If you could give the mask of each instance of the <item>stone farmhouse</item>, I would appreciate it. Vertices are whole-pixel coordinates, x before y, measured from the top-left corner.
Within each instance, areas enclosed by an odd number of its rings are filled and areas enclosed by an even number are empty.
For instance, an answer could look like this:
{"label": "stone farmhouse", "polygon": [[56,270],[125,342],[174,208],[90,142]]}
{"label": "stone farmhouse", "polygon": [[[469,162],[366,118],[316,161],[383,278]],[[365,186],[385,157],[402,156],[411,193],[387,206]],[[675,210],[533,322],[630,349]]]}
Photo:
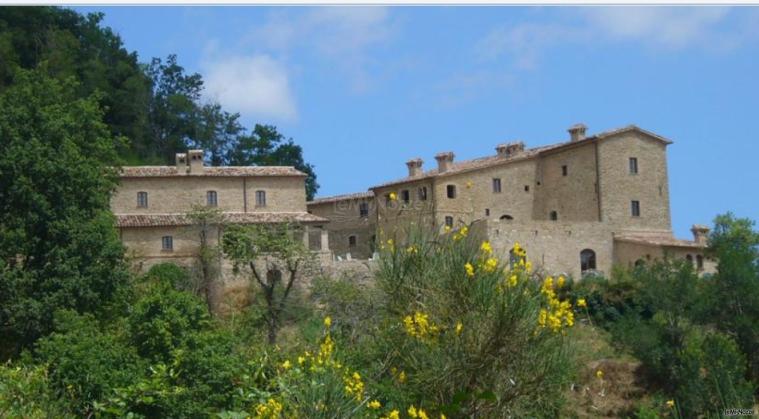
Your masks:
{"label": "stone farmhouse", "polygon": [[[421,158],[407,161],[407,177],[372,187],[366,192],[317,199],[305,202],[305,174],[292,167],[206,167],[201,149],[177,154],[174,166],[134,166],[121,169],[119,187],[110,200],[121,238],[139,270],[167,260],[187,266],[196,262],[200,244],[197,231],[188,215],[196,204],[219,208],[229,223],[295,223],[303,226],[303,240],[325,266],[348,260],[364,260],[374,258],[376,242],[391,237],[399,238],[411,223],[441,230],[468,225],[485,240],[489,240],[498,254],[507,258],[514,241],[521,244],[536,267],[550,273],[565,273],[577,277],[596,271],[609,273],[613,265],[630,266],[665,257],[689,259],[700,272],[713,272],[716,263],[705,256],[707,227],[693,225],[694,240],[674,239],[671,228],[666,152],[672,141],[633,125],[588,136],[584,124],[569,127],[569,139],[556,144],[526,149],[521,141],[498,145],[494,155],[458,162],[452,151],[436,154],[437,167],[425,172]],[[222,232],[216,227],[210,234],[210,244],[218,243]]]}
{"label": "stone farmhouse", "polygon": [[[205,205],[219,208],[229,223],[294,223],[302,225],[305,231],[304,240],[316,237],[316,241],[327,250],[327,231],[316,227],[330,221],[306,212],[305,174],[291,167],[209,167],[204,165],[202,149],[176,154],[176,164],[172,166],[135,166],[121,168],[120,185],[111,200],[111,208],[116,217],[121,240],[126,245],[128,254],[141,270],[160,262],[169,261],[188,266],[196,261],[200,244],[198,233],[188,215],[193,209],[193,205]],[[218,243],[222,231],[214,227],[209,235],[209,245]]]}
{"label": "stone farmhouse", "polygon": [[420,157],[407,161],[408,176],[370,188],[370,192],[317,199],[308,203],[308,212],[329,219],[330,249],[343,258],[369,256],[377,238],[397,237],[412,223],[442,230],[469,224],[503,256],[507,256],[514,242],[519,242],[527,251],[533,265],[551,273],[566,273],[578,278],[587,273],[599,271],[609,273],[614,265],[629,267],[659,258],[670,257],[687,259],[701,272],[714,271],[715,263],[704,255],[708,228],[696,225],[692,228],[694,240],[682,240],[672,237],[666,151],[672,141],[633,125],[588,136],[584,125],[578,124],[569,128],[569,139],[556,144],[527,149],[521,141],[498,145],[494,155],[457,162],[452,151],[435,155],[437,167],[425,172]]}

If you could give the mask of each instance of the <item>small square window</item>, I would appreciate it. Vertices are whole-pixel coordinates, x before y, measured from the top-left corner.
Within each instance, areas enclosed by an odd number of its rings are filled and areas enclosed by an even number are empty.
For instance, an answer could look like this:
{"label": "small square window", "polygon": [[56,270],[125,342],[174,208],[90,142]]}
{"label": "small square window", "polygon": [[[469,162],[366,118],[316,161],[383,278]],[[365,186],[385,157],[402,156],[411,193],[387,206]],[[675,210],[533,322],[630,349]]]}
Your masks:
{"label": "small square window", "polygon": [[632,174],[637,174],[638,172],[638,163],[637,158],[633,157],[629,157],[629,173]]}
{"label": "small square window", "polygon": [[449,183],[446,188],[448,198],[452,199],[456,198],[456,186],[454,185],[450,185]]}
{"label": "small square window", "polygon": [[146,192],[138,192],[137,195],[137,207],[142,208],[147,208],[148,206],[148,193]]}
{"label": "small square window", "polygon": [[404,203],[407,204],[410,202],[410,195],[409,190],[402,190],[401,193],[401,197]]}
{"label": "small square window", "polygon": [[492,184],[493,192],[496,193],[500,193],[501,191],[501,179],[499,178],[493,178],[492,180]]}
{"label": "small square window", "polygon": [[359,215],[361,218],[368,217],[369,210],[368,205],[369,204],[365,202],[361,202],[359,205]]}
{"label": "small square window", "polygon": [[634,200],[632,201],[631,202],[631,212],[633,217],[639,217],[640,215],[640,205],[639,201],[635,200]]}
{"label": "small square window", "polygon": [[349,247],[355,247],[357,242],[357,239],[355,235],[351,235],[350,237],[349,235],[349,239],[348,241]]}
{"label": "small square window", "polygon": [[567,176],[568,174],[568,169],[567,165],[563,165],[562,168],[562,176]]}
{"label": "small square window", "polygon": [[266,192],[261,190],[258,191],[257,190],[255,194],[256,198],[256,206],[259,207],[265,207],[266,205]]}
{"label": "small square window", "polygon": [[527,192],[529,192],[530,188],[530,186],[529,185],[525,185],[524,187],[524,191]]}
{"label": "small square window", "polygon": [[445,219],[445,225],[449,227],[453,227],[453,217],[451,216],[446,216]]}
{"label": "small square window", "polygon": [[558,215],[557,211],[551,211],[549,215],[550,216],[550,220],[554,221],[558,220]]}
{"label": "small square window", "polygon": [[485,212],[485,216],[490,216],[490,209],[487,209],[486,207]]}
{"label": "small square window", "polygon": [[162,239],[162,250],[167,251],[172,251],[173,249],[173,237],[171,236],[163,236]]}

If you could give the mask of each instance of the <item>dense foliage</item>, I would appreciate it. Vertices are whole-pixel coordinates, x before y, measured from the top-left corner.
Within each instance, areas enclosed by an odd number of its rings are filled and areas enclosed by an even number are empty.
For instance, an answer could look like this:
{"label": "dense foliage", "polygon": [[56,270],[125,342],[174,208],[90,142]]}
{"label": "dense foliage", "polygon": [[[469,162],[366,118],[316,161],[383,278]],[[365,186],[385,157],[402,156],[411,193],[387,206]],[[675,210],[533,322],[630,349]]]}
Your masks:
{"label": "dense foliage", "polygon": [[302,148],[279,133],[274,126],[256,123],[251,133],[241,124],[239,114],[226,111],[217,103],[208,103],[203,100],[203,79],[198,73],[188,74],[173,54],[164,59],[154,58],[147,64],[139,63],[137,54],[126,50],[120,37],[101,25],[103,14],[81,15],[71,10],[53,7],[1,7],[0,13],[0,93],[15,85],[18,71],[38,69],[50,77],[59,80],[73,79],[77,81],[74,93],[79,99],[95,95],[103,112],[102,119],[114,139],[127,138],[115,143],[118,152],[128,164],[173,164],[175,153],[191,148],[206,149],[208,162],[213,165],[280,165],[293,166],[307,174],[307,195],[310,200],[318,189],[314,168],[304,160]]}

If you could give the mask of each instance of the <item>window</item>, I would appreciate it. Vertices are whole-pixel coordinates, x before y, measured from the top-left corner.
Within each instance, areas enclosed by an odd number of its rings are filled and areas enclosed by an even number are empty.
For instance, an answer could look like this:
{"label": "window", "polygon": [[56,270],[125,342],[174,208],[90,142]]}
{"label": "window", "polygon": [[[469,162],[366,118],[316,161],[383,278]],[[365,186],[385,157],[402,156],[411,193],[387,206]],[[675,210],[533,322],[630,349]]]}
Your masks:
{"label": "window", "polygon": [[217,200],[217,192],[215,191],[207,191],[207,205],[211,207],[216,207],[218,203]]}
{"label": "window", "polygon": [[404,203],[407,204],[410,202],[410,195],[409,190],[402,190],[401,192],[401,196]]}
{"label": "window", "polygon": [[162,239],[162,250],[167,251],[172,251],[173,249],[173,237],[171,236],[163,236]]}
{"label": "window", "polygon": [[348,239],[348,243],[349,247],[355,247],[356,245],[357,239],[355,235],[351,235]]}
{"label": "window", "polygon": [[361,202],[359,205],[359,215],[361,218],[366,217],[368,217],[369,210],[368,205],[369,204],[365,202]]}
{"label": "window", "polygon": [[513,217],[511,215],[505,214],[500,217],[500,220],[505,221],[513,220]]}
{"label": "window", "polygon": [[490,214],[490,209],[487,209],[486,207],[485,212],[485,216],[489,216]]}
{"label": "window", "polygon": [[140,208],[147,208],[148,206],[148,193],[146,192],[138,192],[137,195],[137,206]]}
{"label": "window", "polygon": [[562,176],[567,176],[568,174],[568,169],[567,165],[562,165]]}
{"label": "window", "polygon": [[585,249],[580,252],[581,266],[581,271],[584,272],[590,270],[596,270],[596,255],[594,251],[590,249]]}
{"label": "window", "polygon": [[693,263],[693,256],[691,254],[687,254],[686,257],[686,259],[691,266]]}
{"label": "window", "polygon": [[703,270],[703,256],[701,255],[697,255],[696,258],[697,269],[700,271],[701,270]]}
{"label": "window", "polygon": [[638,172],[638,163],[637,158],[633,157],[629,157],[629,173],[632,174],[637,174]]}
{"label": "window", "polygon": [[446,189],[447,191],[447,197],[451,199],[455,198],[456,196],[456,186],[454,185],[447,185]]}
{"label": "window", "polygon": [[453,227],[453,217],[451,216],[446,216],[445,219],[445,225],[449,227]]}
{"label": "window", "polygon": [[424,201],[427,200],[427,187],[425,186],[423,186],[418,188],[418,196],[420,201]]}
{"label": "window", "polygon": [[525,185],[524,187],[524,191],[527,192],[529,192],[530,188],[529,185]]}
{"label": "window", "polygon": [[265,207],[266,205],[266,192],[264,191],[259,190],[258,192],[257,190],[255,194],[256,198],[256,206],[259,207]]}
{"label": "window", "polygon": [[633,217],[639,217],[640,215],[640,205],[639,201],[635,200],[634,200],[632,201],[631,202],[631,213]]}
{"label": "window", "polygon": [[496,193],[500,193],[501,191],[501,179],[499,178],[493,178],[492,180],[492,184],[493,192]]}
{"label": "window", "polygon": [[550,220],[554,221],[558,220],[558,215],[557,211],[551,211],[549,215]]}

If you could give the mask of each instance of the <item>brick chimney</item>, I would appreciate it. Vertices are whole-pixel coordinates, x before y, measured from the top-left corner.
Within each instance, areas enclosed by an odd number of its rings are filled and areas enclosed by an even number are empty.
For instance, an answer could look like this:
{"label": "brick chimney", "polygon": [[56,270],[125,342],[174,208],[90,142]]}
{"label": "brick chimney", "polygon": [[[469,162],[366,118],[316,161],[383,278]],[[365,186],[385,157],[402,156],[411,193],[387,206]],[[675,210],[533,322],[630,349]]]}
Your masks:
{"label": "brick chimney", "polygon": [[453,163],[454,157],[454,152],[443,152],[438,154],[434,157],[437,161],[438,165],[438,172],[441,173],[446,172],[450,168]]}
{"label": "brick chimney", "polygon": [[189,165],[190,169],[189,172],[195,174],[202,174],[204,165],[203,156],[203,150],[199,149],[194,150],[188,150]]}
{"label": "brick chimney", "polygon": [[187,157],[186,153],[176,153],[175,157],[175,161],[176,167],[179,173],[186,173],[187,171]]}
{"label": "brick chimney", "polygon": [[408,176],[413,177],[418,176],[422,174],[422,170],[423,160],[419,158],[415,158],[406,162],[408,169]]}
{"label": "brick chimney", "polygon": [[512,142],[508,143],[500,144],[496,147],[497,155],[500,157],[510,157],[516,155],[524,150],[524,143],[521,141]]}
{"label": "brick chimney", "polygon": [[693,232],[694,241],[699,244],[706,244],[708,239],[708,234],[710,230],[708,226],[694,224],[691,229],[692,234]]}
{"label": "brick chimney", "polygon": [[570,139],[572,142],[581,140],[585,138],[587,128],[583,123],[579,123],[569,127],[568,131],[570,134]]}

